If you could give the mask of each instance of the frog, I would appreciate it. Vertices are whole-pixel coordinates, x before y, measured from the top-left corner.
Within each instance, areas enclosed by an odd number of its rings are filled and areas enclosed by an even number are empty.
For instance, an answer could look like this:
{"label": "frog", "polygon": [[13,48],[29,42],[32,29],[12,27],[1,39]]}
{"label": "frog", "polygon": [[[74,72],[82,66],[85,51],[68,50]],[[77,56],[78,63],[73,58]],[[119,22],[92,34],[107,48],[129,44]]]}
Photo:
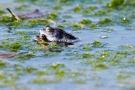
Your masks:
{"label": "frog", "polygon": [[78,41],[79,39],[79,38],[63,30],[59,28],[54,28],[48,25],[43,28],[39,30],[39,35],[34,36],[34,40],[37,41],[41,41],[41,40],[46,42],[50,42],[65,43],[73,43]]}

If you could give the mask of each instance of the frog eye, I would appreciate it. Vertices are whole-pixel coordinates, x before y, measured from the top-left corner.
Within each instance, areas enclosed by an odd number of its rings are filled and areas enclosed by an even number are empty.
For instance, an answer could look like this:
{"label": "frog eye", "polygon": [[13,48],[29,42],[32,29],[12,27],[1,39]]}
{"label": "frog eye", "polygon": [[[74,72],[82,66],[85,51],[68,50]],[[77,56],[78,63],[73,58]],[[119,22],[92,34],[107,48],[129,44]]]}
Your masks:
{"label": "frog eye", "polygon": [[51,28],[50,27],[46,27],[46,31],[50,32],[51,30]]}

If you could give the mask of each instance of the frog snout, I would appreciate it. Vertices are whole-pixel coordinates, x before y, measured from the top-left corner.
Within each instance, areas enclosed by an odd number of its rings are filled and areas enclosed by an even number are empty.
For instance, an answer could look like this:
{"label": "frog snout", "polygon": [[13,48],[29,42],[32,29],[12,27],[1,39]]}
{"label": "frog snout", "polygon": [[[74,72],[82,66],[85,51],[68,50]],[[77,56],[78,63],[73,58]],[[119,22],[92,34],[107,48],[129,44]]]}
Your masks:
{"label": "frog snout", "polygon": [[40,29],[39,33],[40,31],[40,34],[45,34],[45,30],[44,29]]}

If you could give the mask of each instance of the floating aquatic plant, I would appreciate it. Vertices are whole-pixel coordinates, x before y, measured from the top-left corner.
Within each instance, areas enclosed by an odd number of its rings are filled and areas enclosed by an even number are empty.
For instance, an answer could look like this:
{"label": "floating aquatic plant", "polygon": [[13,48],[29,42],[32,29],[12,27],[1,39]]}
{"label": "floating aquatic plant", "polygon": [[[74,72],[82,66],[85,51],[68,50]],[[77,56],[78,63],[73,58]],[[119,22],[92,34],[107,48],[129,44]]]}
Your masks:
{"label": "floating aquatic plant", "polygon": [[76,5],[73,9],[74,12],[77,12],[81,10],[82,9],[82,5],[80,4],[76,4]]}

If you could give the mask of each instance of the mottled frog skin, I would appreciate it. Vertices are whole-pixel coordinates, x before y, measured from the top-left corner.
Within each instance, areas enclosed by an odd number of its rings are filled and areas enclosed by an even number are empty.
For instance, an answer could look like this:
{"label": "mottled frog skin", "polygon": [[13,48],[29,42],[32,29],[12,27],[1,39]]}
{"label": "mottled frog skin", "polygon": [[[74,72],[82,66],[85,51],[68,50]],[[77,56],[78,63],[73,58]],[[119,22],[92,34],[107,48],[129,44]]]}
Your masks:
{"label": "mottled frog skin", "polygon": [[73,43],[79,40],[79,38],[74,36],[73,35],[68,33],[63,30],[58,28],[54,28],[49,26],[46,26],[46,27],[42,29],[38,32],[40,32],[40,35],[39,36],[35,36],[35,40],[38,40],[36,41],[41,40],[52,42],[58,42],[69,43]]}

